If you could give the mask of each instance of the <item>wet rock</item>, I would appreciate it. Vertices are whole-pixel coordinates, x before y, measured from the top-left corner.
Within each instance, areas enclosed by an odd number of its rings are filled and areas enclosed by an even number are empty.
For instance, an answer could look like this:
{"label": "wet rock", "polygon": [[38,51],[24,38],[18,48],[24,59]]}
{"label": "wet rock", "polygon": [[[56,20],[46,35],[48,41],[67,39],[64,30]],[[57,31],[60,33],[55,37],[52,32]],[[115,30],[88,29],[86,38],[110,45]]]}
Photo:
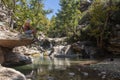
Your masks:
{"label": "wet rock", "polygon": [[48,75],[47,78],[47,80],[55,80],[55,78],[50,75]]}
{"label": "wet rock", "polygon": [[81,73],[85,76],[86,76],[90,75],[86,72],[83,72]]}
{"label": "wet rock", "polygon": [[2,54],[4,54],[4,62],[1,64],[4,66],[17,66],[21,65],[30,64],[32,62],[30,57],[23,55],[25,54],[12,52],[12,49],[4,48],[2,46]]}
{"label": "wet rock", "polygon": [[102,72],[100,73],[105,75],[106,73],[107,72]]}
{"label": "wet rock", "polygon": [[68,72],[69,76],[73,77],[75,74],[74,72],[69,72],[69,74]]}
{"label": "wet rock", "polygon": [[105,79],[106,77],[106,75],[104,75],[103,74],[102,79]]}
{"label": "wet rock", "polygon": [[9,68],[7,68],[0,66],[0,80],[26,80],[25,76],[21,73],[13,69]]}

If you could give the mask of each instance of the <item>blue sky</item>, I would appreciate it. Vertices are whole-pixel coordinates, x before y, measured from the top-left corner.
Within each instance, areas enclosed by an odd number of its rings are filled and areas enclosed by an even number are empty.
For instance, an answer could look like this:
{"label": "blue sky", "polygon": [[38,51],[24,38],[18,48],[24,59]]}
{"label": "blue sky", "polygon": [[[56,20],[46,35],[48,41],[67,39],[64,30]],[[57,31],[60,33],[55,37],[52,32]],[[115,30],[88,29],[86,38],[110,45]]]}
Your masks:
{"label": "blue sky", "polygon": [[59,8],[60,10],[59,1],[60,0],[45,0],[44,3],[45,9],[52,9],[53,11],[53,13],[47,15],[47,16],[50,20],[52,16],[56,14],[55,13],[59,12],[58,11]]}

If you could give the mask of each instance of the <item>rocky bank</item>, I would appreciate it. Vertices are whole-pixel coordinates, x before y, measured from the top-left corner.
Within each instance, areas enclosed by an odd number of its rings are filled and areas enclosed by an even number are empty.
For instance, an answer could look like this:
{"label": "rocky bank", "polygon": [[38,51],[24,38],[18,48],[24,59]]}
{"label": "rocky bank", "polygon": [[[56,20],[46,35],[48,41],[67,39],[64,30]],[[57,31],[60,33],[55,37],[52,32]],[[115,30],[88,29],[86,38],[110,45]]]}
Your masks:
{"label": "rocky bank", "polygon": [[0,80],[26,80],[25,76],[21,73],[11,68],[8,68],[0,66]]}

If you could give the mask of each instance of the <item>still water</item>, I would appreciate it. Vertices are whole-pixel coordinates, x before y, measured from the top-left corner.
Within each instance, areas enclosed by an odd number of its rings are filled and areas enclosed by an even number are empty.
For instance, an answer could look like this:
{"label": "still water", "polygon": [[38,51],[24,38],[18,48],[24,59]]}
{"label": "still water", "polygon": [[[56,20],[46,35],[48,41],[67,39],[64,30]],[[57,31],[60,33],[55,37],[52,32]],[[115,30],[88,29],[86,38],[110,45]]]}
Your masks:
{"label": "still water", "polygon": [[[15,69],[21,72],[26,75],[27,79],[32,80],[102,80],[101,77],[97,76],[98,75],[93,72],[95,71],[85,70],[87,69],[82,69],[79,64],[83,63],[87,61],[90,61],[88,60],[82,60],[76,59],[62,58],[58,58],[42,57],[34,57],[34,59],[33,63],[28,65],[19,67],[15,67]],[[103,80],[107,80],[109,79],[105,79]]]}

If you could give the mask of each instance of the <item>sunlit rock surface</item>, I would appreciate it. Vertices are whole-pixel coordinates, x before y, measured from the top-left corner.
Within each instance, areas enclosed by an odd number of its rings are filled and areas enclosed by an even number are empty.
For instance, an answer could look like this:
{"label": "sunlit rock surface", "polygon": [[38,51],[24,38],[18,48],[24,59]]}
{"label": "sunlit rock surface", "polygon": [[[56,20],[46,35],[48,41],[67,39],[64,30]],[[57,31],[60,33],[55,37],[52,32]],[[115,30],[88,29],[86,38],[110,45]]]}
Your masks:
{"label": "sunlit rock surface", "polygon": [[35,47],[28,48],[25,46],[21,46],[19,47],[15,47],[13,50],[13,52],[19,53],[23,53],[25,55],[29,55],[40,54],[40,51]]}
{"label": "sunlit rock surface", "polygon": [[33,36],[32,38],[32,36],[28,36],[26,35],[13,30],[9,29],[5,23],[1,22],[0,23],[0,54],[1,56],[0,63],[5,66],[9,66],[22,65],[26,64],[31,63],[31,61],[30,57],[25,56],[21,51],[21,53],[13,52],[13,48],[20,46],[28,45],[32,43]]}
{"label": "sunlit rock surface", "polygon": [[0,80],[26,80],[25,76],[21,73],[13,69],[9,68],[7,68],[0,66]]}
{"label": "sunlit rock surface", "polygon": [[5,24],[5,23],[0,22],[0,46],[2,47],[13,48],[19,46],[27,45],[32,43],[32,41],[33,37],[29,37],[20,33],[9,29]]}

